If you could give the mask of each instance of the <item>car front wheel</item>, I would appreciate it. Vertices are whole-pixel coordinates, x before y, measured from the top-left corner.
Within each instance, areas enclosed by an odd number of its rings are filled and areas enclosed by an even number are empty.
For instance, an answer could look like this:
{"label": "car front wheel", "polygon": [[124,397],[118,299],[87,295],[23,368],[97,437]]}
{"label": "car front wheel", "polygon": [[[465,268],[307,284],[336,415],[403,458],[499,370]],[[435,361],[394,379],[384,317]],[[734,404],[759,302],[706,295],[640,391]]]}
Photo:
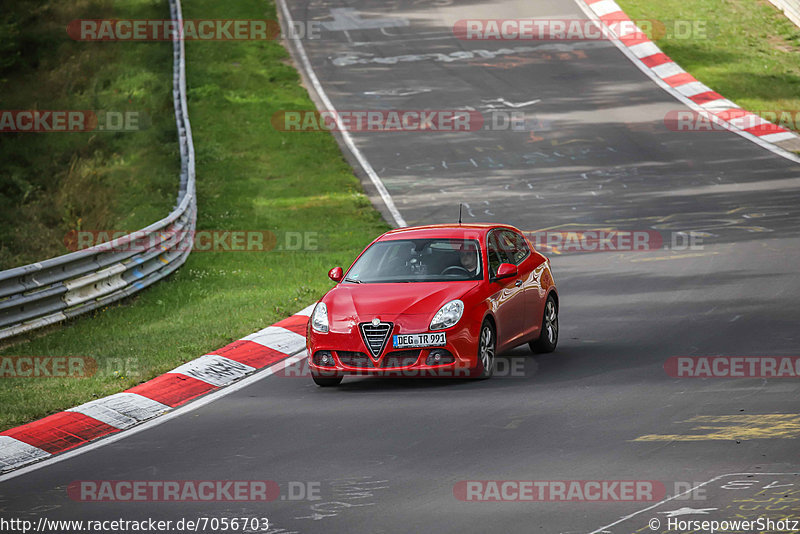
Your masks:
{"label": "car front wheel", "polygon": [[547,298],[545,306],[539,339],[529,344],[532,351],[540,353],[548,353],[553,352],[556,348],[558,340],[558,308],[552,295]]}
{"label": "car front wheel", "polygon": [[478,379],[485,379],[489,378],[493,375],[495,364],[495,356],[496,342],[495,329],[490,321],[485,320],[481,327],[478,348],[478,364],[480,372]]}

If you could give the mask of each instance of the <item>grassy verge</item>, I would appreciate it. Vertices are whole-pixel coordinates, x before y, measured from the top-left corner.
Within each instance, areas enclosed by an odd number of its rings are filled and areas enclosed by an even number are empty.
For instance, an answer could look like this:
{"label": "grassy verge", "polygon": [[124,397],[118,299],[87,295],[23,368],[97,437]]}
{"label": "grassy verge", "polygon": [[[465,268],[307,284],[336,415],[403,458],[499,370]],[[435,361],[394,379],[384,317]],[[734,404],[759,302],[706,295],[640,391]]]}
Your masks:
{"label": "grassy verge", "polygon": [[101,18],[120,14],[128,18],[165,18],[165,6],[144,0],[118,1],[102,0],[68,3],[55,1],[23,0],[11,3],[0,14],[0,90],[3,110],[94,110],[100,115],[129,113],[136,115],[138,131],[103,131],[60,133],[0,132],[0,270],[67,253],[63,237],[72,229],[140,228],[164,216],[176,199],[175,177],[179,169],[171,96],[171,55],[168,43],[124,43],[78,42],[69,38],[65,28],[72,19]]}
{"label": "grassy verge", "polygon": [[619,4],[632,19],[646,19],[663,21],[668,29],[674,20],[705,21],[708,32],[694,32],[687,38],[666,37],[656,40],[657,45],[669,56],[700,81],[744,108],[757,113],[764,111],[790,111],[794,120],[779,123],[783,126],[798,131],[797,116],[800,112],[800,30],[766,0],[618,0]]}
{"label": "grassy verge", "polygon": [[[374,237],[388,228],[370,204],[332,137],[325,133],[281,133],[272,128],[269,118],[280,109],[314,109],[284,49],[276,42],[187,42],[187,68],[190,116],[197,150],[198,229],[272,231],[285,246],[284,236],[310,232],[311,241],[305,250],[258,252],[193,252],[184,266],[168,280],[157,284],[122,306],[115,306],[1,351],[0,355],[87,356],[98,361],[100,371],[92,377],[77,379],[55,378],[44,379],[0,378],[0,428],[9,428],[83,402],[123,390],[283,318],[316,300],[331,284],[325,275],[330,266],[346,264]],[[186,19],[276,19],[274,6],[261,0],[243,0],[232,5],[209,0],[194,0],[183,5]],[[131,18],[122,2],[113,11],[114,18]],[[169,65],[168,43],[162,43],[165,60]],[[151,18],[168,18],[160,11]]]}

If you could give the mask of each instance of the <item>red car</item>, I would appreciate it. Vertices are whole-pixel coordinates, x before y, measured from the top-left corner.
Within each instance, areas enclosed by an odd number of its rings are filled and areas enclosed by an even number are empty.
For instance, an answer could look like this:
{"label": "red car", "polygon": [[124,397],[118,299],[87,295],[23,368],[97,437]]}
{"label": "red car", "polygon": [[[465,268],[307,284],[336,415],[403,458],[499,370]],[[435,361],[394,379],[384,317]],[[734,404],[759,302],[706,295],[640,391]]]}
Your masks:
{"label": "red car", "polygon": [[317,304],[308,323],[307,338],[310,370],[315,383],[321,386],[336,386],[346,374],[402,376],[443,376],[488,378],[493,374],[495,354],[525,343],[538,352],[552,352],[557,346],[559,300],[548,259],[536,251],[518,229],[508,225],[460,224],[403,228],[387,232],[373,241],[359,256],[345,274],[340,266],[330,270],[329,277],[337,283]]}

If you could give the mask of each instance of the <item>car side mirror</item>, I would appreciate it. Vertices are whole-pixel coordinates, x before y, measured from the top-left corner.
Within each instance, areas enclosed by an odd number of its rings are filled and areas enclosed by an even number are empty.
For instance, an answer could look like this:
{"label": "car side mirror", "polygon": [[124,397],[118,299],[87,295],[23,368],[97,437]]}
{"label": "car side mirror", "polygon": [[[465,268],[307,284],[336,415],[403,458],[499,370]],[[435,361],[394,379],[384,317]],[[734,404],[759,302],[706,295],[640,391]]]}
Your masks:
{"label": "car side mirror", "polygon": [[334,267],[329,271],[328,275],[331,280],[337,283],[341,282],[343,278],[343,271],[342,267]]}
{"label": "car side mirror", "polygon": [[507,263],[503,263],[499,265],[496,275],[495,274],[494,280],[499,280],[515,276],[519,273],[516,265]]}

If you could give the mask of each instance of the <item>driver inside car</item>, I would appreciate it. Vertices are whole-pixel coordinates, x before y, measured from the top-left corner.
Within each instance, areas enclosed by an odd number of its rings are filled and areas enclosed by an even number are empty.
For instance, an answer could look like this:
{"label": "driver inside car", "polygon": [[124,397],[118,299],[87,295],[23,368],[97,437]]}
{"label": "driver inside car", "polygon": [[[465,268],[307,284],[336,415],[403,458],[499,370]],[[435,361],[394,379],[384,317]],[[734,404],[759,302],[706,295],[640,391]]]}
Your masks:
{"label": "driver inside car", "polygon": [[461,264],[469,273],[471,277],[477,274],[478,260],[478,252],[476,246],[472,243],[465,243],[461,248],[459,252],[459,256]]}

